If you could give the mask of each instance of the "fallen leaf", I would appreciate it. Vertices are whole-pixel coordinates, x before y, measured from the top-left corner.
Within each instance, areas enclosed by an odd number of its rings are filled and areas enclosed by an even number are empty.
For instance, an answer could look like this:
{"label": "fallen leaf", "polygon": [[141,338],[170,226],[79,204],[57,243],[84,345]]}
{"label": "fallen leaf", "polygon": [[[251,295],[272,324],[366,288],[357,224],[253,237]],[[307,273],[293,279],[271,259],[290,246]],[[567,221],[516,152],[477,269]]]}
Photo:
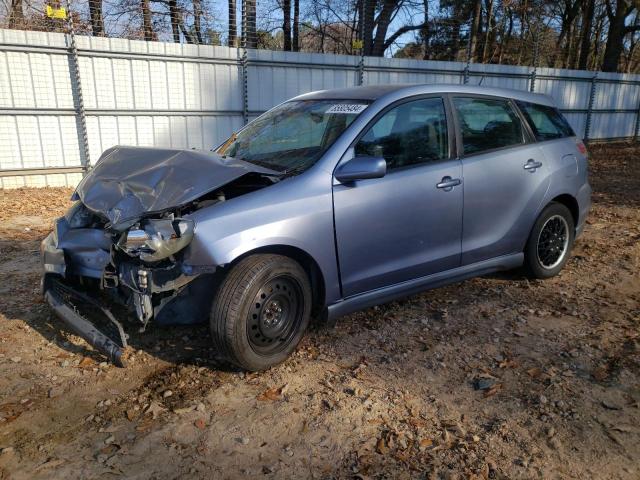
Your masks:
{"label": "fallen leaf", "polygon": [[158,402],[152,401],[148,407],[145,412],[147,414],[152,414],[153,419],[154,419],[160,414],[165,411],[166,411],[166,408],[159,404]]}
{"label": "fallen leaf", "polygon": [[88,357],[83,357],[83,359],[79,362],[78,367],[83,368],[91,367],[91,366],[95,365],[95,361],[92,358]]}
{"label": "fallen leaf", "polygon": [[420,450],[423,450],[428,448],[432,446],[433,445],[433,441],[431,439],[427,438],[424,438],[420,440],[419,445]]}
{"label": "fallen leaf", "polygon": [[59,459],[49,459],[49,460],[45,462],[37,467],[36,467],[35,471],[38,471],[50,468],[54,468],[63,464],[65,460]]}
{"label": "fallen leaf", "polygon": [[528,369],[526,372],[529,376],[535,379],[539,378],[542,374],[542,370],[541,369],[537,367],[535,367]]}
{"label": "fallen leaf", "polygon": [[376,447],[376,451],[380,454],[385,455],[387,454],[389,450],[383,438],[379,438],[377,442]]}
{"label": "fallen leaf", "polygon": [[502,388],[502,384],[501,383],[497,383],[490,388],[484,392],[484,397],[486,398],[494,395],[499,392]]}
{"label": "fallen leaf", "polygon": [[606,366],[600,366],[595,369],[592,373],[593,378],[598,381],[603,381],[607,379],[609,375],[609,374],[608,370]]}
{"label": "fallen leaf", "polygon": [[266,390],[257,396],[257,400],[262,401],[277,401],[283,399],[283,393],[285,393],[288,386],[286,384],[279,388],[271,388]]}

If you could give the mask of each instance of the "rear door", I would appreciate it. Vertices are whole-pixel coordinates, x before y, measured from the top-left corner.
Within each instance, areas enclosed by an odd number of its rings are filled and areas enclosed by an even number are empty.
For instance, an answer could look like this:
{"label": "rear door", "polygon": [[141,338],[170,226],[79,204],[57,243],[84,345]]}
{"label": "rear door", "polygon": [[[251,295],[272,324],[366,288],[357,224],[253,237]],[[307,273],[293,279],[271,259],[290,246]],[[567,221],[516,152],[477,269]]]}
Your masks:
{"label": "rear door", "polygon": [[461,263],[465,265],[500,256],[522,251],[550,182],[549,169],[541,150],[533,140],[513,102],[504,98],[480,96],[456,95],[451,97],[457,128],[458,146],[461,153],[464,182],[464,212]]}
{"label": "rear door", "polygon": [[528,124],[548,162],[550,170],[560,179],[575,177],[579,174],[578,151],[576,146],[575,135],[571,127],[557,109],[549,106],[518,101],[516,103]]}
{"label": "rear door", "polygon": [[382,178],[355,181],[351,184],[334,183],[334,208],[336,237],[343,294],[349,296],[460,266],[462,214],[462,171],[460,162],[453,154],[453,134],[448,130],[445,101],[440,96],[405,101],[390,107],[369,125],[354,146],[352,154],[384,157],[387,163],[387,174]]}

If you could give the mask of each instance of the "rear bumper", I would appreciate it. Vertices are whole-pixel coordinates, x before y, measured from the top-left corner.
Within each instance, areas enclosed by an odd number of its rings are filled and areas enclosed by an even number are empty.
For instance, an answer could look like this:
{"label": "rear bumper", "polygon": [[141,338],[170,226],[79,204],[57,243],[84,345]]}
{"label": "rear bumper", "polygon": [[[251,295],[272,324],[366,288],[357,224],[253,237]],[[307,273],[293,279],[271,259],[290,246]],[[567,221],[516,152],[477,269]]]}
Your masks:
{"label": "rear bumper", "polygon": [[592,190],[589,184],[585,183],[578,192],[577,196],[577,200],[579,208],[579,215],[575,234],[576,238],[581,235],[584,229],[586,222],[587,217],[591,207],[591,196]]}

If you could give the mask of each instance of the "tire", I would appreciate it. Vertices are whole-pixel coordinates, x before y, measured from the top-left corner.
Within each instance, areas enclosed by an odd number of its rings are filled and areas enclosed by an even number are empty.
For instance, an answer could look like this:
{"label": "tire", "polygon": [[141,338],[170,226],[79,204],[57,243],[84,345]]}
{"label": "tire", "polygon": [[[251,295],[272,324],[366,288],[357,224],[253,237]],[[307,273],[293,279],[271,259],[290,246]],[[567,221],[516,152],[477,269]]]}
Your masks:
{"label": "tire", "polygon": [[243,259],[230,270],[221,284],[212,305],[210,320],[211,336],[219,354],[226,360],[245,370],[254,371],[264,370],[285,360],[298,345],[309,323],[312,303],[312,292],[307,274],[297,262],[288,257],[272,254],[256,254]]}
{"label": "tire", "polygon": [[551,202],[540,214],[531,232],[525,248],[525,266],[530,276],[541,279],[553,277],[560,272],[568,260],[575,237],[575,227],[572,215],[568,208],[561,203]]}

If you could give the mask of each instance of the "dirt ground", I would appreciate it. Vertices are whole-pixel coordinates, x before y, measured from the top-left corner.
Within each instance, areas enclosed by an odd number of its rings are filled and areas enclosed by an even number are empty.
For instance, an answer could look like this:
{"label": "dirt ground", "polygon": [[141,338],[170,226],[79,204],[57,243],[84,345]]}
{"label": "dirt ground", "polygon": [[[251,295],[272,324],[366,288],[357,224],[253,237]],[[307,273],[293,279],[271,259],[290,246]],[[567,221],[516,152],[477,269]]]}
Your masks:
{"label": "dirt ground", "polygon": [[594,205],[585,233],[576,244],[571,260],[560,276],[546,281],[530,281],[517,272],[474,279],[342,318],[334,330],[313,328],[290,360],[262,374],[243,374],[215,362],[206,327],[157,328],[131,337],[136,352],[128,369],[113,367],[76,337],[68,334],[40,298],[38,246],[54,219],[68,207],[69,190],[59,189],[0,191],[0,479],[67,478],[241,478],[249,475],[270,478],[527,478],[640,478],[640,147],[619,145],[592,148],[591,175]]}

